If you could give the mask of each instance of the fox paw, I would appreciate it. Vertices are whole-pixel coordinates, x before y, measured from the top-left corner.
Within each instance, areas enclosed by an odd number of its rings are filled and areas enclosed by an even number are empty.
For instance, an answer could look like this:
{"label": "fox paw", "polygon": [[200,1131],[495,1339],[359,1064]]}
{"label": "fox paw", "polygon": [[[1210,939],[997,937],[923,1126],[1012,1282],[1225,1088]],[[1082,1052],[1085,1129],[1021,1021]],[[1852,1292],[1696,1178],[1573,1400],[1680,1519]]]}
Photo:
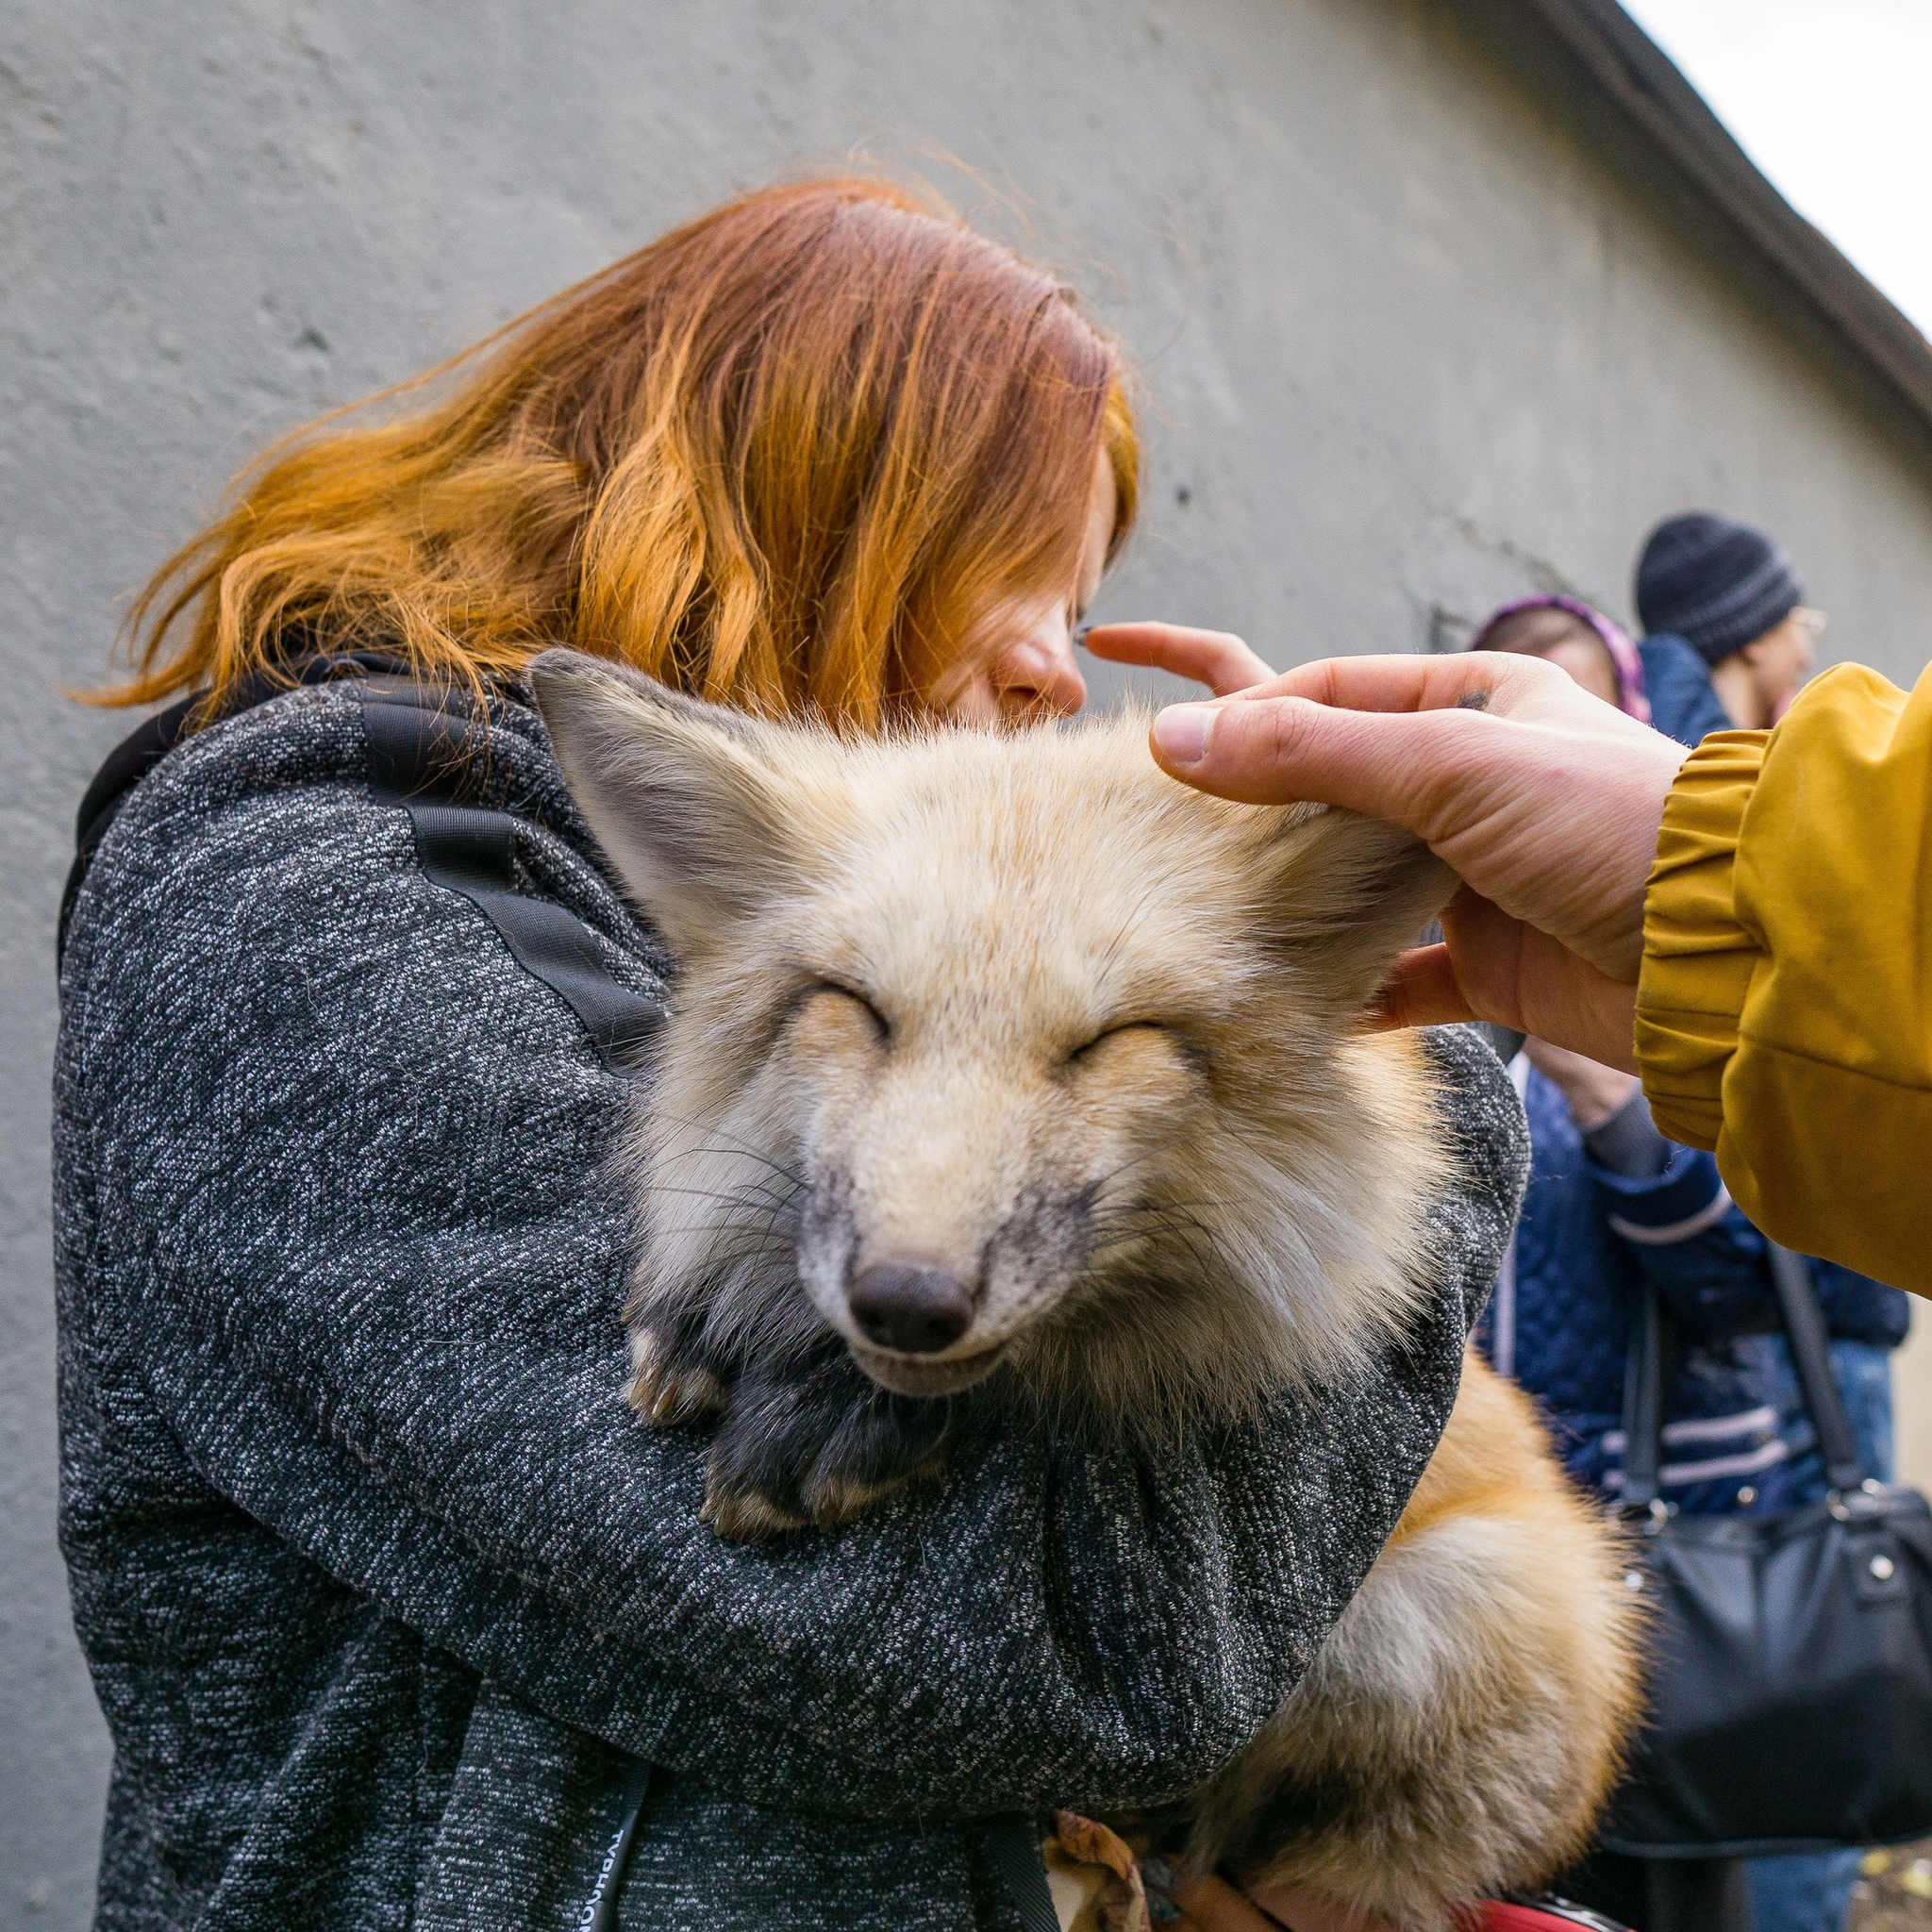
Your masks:
{"label": "fox paw", "polygon": [[631,1372],[625,1397],[642,1421],[662,1427],[679,1426],[709,1417],[724,1407],[730,1388],[724,1375],[699,1354],[694,1346],[654,1327],[634,1326],[629,1337]]}
{"label": "fox paw", "polygon": [[726,1541],[758,1541],[809,1526],[827,1528],[855,1518],[938,1461],[957,1419],[958,1402],[944,1398],[929,1401],[891,1394],[863,1376],[835,1337],[805,1363],[766,1366],[748,1374],[733,1387],[709,1458],[704,1518]]}

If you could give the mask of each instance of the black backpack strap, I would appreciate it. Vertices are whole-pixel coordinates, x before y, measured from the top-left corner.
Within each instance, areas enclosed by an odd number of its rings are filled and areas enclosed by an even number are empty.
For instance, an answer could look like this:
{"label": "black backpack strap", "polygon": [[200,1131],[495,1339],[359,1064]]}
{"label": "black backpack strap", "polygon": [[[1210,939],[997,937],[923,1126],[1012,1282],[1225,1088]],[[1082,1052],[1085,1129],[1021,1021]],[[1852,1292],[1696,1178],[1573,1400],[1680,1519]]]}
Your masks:
{"label": "black backpack strap", "polygon": [[984,1820],[980,1838],[988,1862],[1007,1893],[1023,1932],[1059,1932],[1059,1921],[1047,1879],[1038,1824],[1030,1815],[1015,1812]]}
{"label": "black backpack strap", "polygon": [[[664,1006],[620,984],[609,973],[590,929],[560,905],[515,890],[516,818],[472,803],[488,757],[487,736],[476,728],[461,689],[418,679],[403,661],[375,651],[309,655],[237,680],[214,716],[233,717],[290,690],[354,678],[369,747],[371,786],[377,799],[408,812],[420,862],[432,880],[470,900],[491,922],[521,966],[559,996],[578,1017],[606,1063],[616,1065],[662,1021]],[[181,701],[144,722],[112,751],[84,795],[77,816],[75,855],[63,892],[57,941],[57,964],[64,947],[73,908],[102,838],[137,785],[207,717],[199,694]]]}
{"label": "black backpack strap", "polygon": [[515,862],[519,823],[511,814],[466,802],[488,753],[487,741],[449,702],[456,694],[404,678],[366,678],[356,686],[369,744],[371,785],[378,800],[408,811],[420,862],[432,881],[463,896],[488,918],[521,966],[558,994],[579,1018],[606,1062],[618,1065],[665,1017],[664,1006],[620,984],[608,974],[590,929],[560,905],[516,890]]}
{"label": "black backpack strap", "polygon": [[199,724],[242,713],[291,689],[315,686],[342,676],[406,672],[404,663],[375,651],[308,655],[281,668],[259,670],[237,680],[213,714],[208,713],[206,693],[192,694],[146,720],[113,748],[88,787],[76,813],[75,852],[63,889],[57,927],[57,973],[62,958],[74,907],[100,841],[136,786]]}
{"label": "black backpack strap", "polygon": [[1827,1483],[1835,1492],[1857,1490],[1867,1474],[1830,1365],[1827,1332],[1807,1260],[1767,1238],[1768,1257],[1798,1382],[1816,1435]]}

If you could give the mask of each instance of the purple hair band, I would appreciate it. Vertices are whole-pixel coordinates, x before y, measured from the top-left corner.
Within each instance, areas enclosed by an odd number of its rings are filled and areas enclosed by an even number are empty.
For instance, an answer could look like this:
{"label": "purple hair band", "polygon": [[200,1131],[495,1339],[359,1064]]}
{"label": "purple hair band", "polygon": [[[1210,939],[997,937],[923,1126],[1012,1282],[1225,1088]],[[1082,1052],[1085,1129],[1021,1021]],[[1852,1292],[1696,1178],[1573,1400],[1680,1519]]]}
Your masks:
{"label": "purple hair band", "polygon": [[1581,600],[1562,593],[1538,593],[1508,602],[1491,613],[1473,636],[1470,649],[1483,649],[1485,640],[1501,621],[1522,611],[1538,608],[1557,608],[1574,616],[1588,625],[1606,646],[1615,669],[1620,695],[1620,708],[1641,723],[1649,724],[1653,716],[1645,689],[1641,660],[1635,645],[1618,624]]}

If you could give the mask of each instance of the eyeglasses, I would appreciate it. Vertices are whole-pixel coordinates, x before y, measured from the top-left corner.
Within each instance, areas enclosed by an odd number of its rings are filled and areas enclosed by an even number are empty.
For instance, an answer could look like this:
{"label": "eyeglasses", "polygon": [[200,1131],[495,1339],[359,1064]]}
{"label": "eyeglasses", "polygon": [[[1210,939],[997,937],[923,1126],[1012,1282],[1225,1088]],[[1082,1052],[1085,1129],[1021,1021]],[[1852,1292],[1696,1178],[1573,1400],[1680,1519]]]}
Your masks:
{"label": "eyeglasses", "polygon": [[1829,620],[1827,614],[1823,610],[1801,605],[1793,608],[1790,615],[1805,634],[1808,642],[1815,645],[1826,630]]}

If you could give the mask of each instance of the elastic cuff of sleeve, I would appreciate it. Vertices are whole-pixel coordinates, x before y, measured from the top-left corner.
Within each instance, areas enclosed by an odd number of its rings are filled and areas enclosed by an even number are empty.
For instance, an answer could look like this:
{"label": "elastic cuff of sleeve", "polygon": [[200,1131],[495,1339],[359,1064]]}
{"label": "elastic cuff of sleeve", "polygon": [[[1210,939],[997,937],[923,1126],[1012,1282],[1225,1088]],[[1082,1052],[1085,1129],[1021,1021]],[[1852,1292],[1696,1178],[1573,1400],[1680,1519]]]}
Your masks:
{"label": "elastic cuff of sleeve", "polygon": [[1633,1090],[1624,1104],[1581,1137],[1588,1156],[1598,1167],[1629,1179],[1647,1180],[1662,1174],[1671,1158],[1672,1145],[1657,1129],[1641,1090]]}
{"label": "elastic cuff of sleeve", "polygon": [[1705,1151],[1666,1144],[1671,1147],[1671,1160],[1661,1173],[1647,1180],[1627,1178],[1593,1165],[1591,1172],[1606,1206],[1624,1220],[1644,1226],[1667,1227],[1700,1214],[1724,1191],[1712,1156]]}
{"label": "elastic cuff of sleeve", "polygon": [[1762,954],[1760,941],[1739,923],[1733,902],[1733,868],[1741,824],[1762,766],[1767,732],[1712,733],[1686,760],[1667,800],[1655,860],[1646,889],[1644,947],[1638,990],[1635,1045],[1645,1093],[1657,1128],[1672,1141],[1707,1150],[1715,1148],[1723,1120],[1721,1091],[1724,1072],[1737,1047],[1739,1019],[1750,980]]}

